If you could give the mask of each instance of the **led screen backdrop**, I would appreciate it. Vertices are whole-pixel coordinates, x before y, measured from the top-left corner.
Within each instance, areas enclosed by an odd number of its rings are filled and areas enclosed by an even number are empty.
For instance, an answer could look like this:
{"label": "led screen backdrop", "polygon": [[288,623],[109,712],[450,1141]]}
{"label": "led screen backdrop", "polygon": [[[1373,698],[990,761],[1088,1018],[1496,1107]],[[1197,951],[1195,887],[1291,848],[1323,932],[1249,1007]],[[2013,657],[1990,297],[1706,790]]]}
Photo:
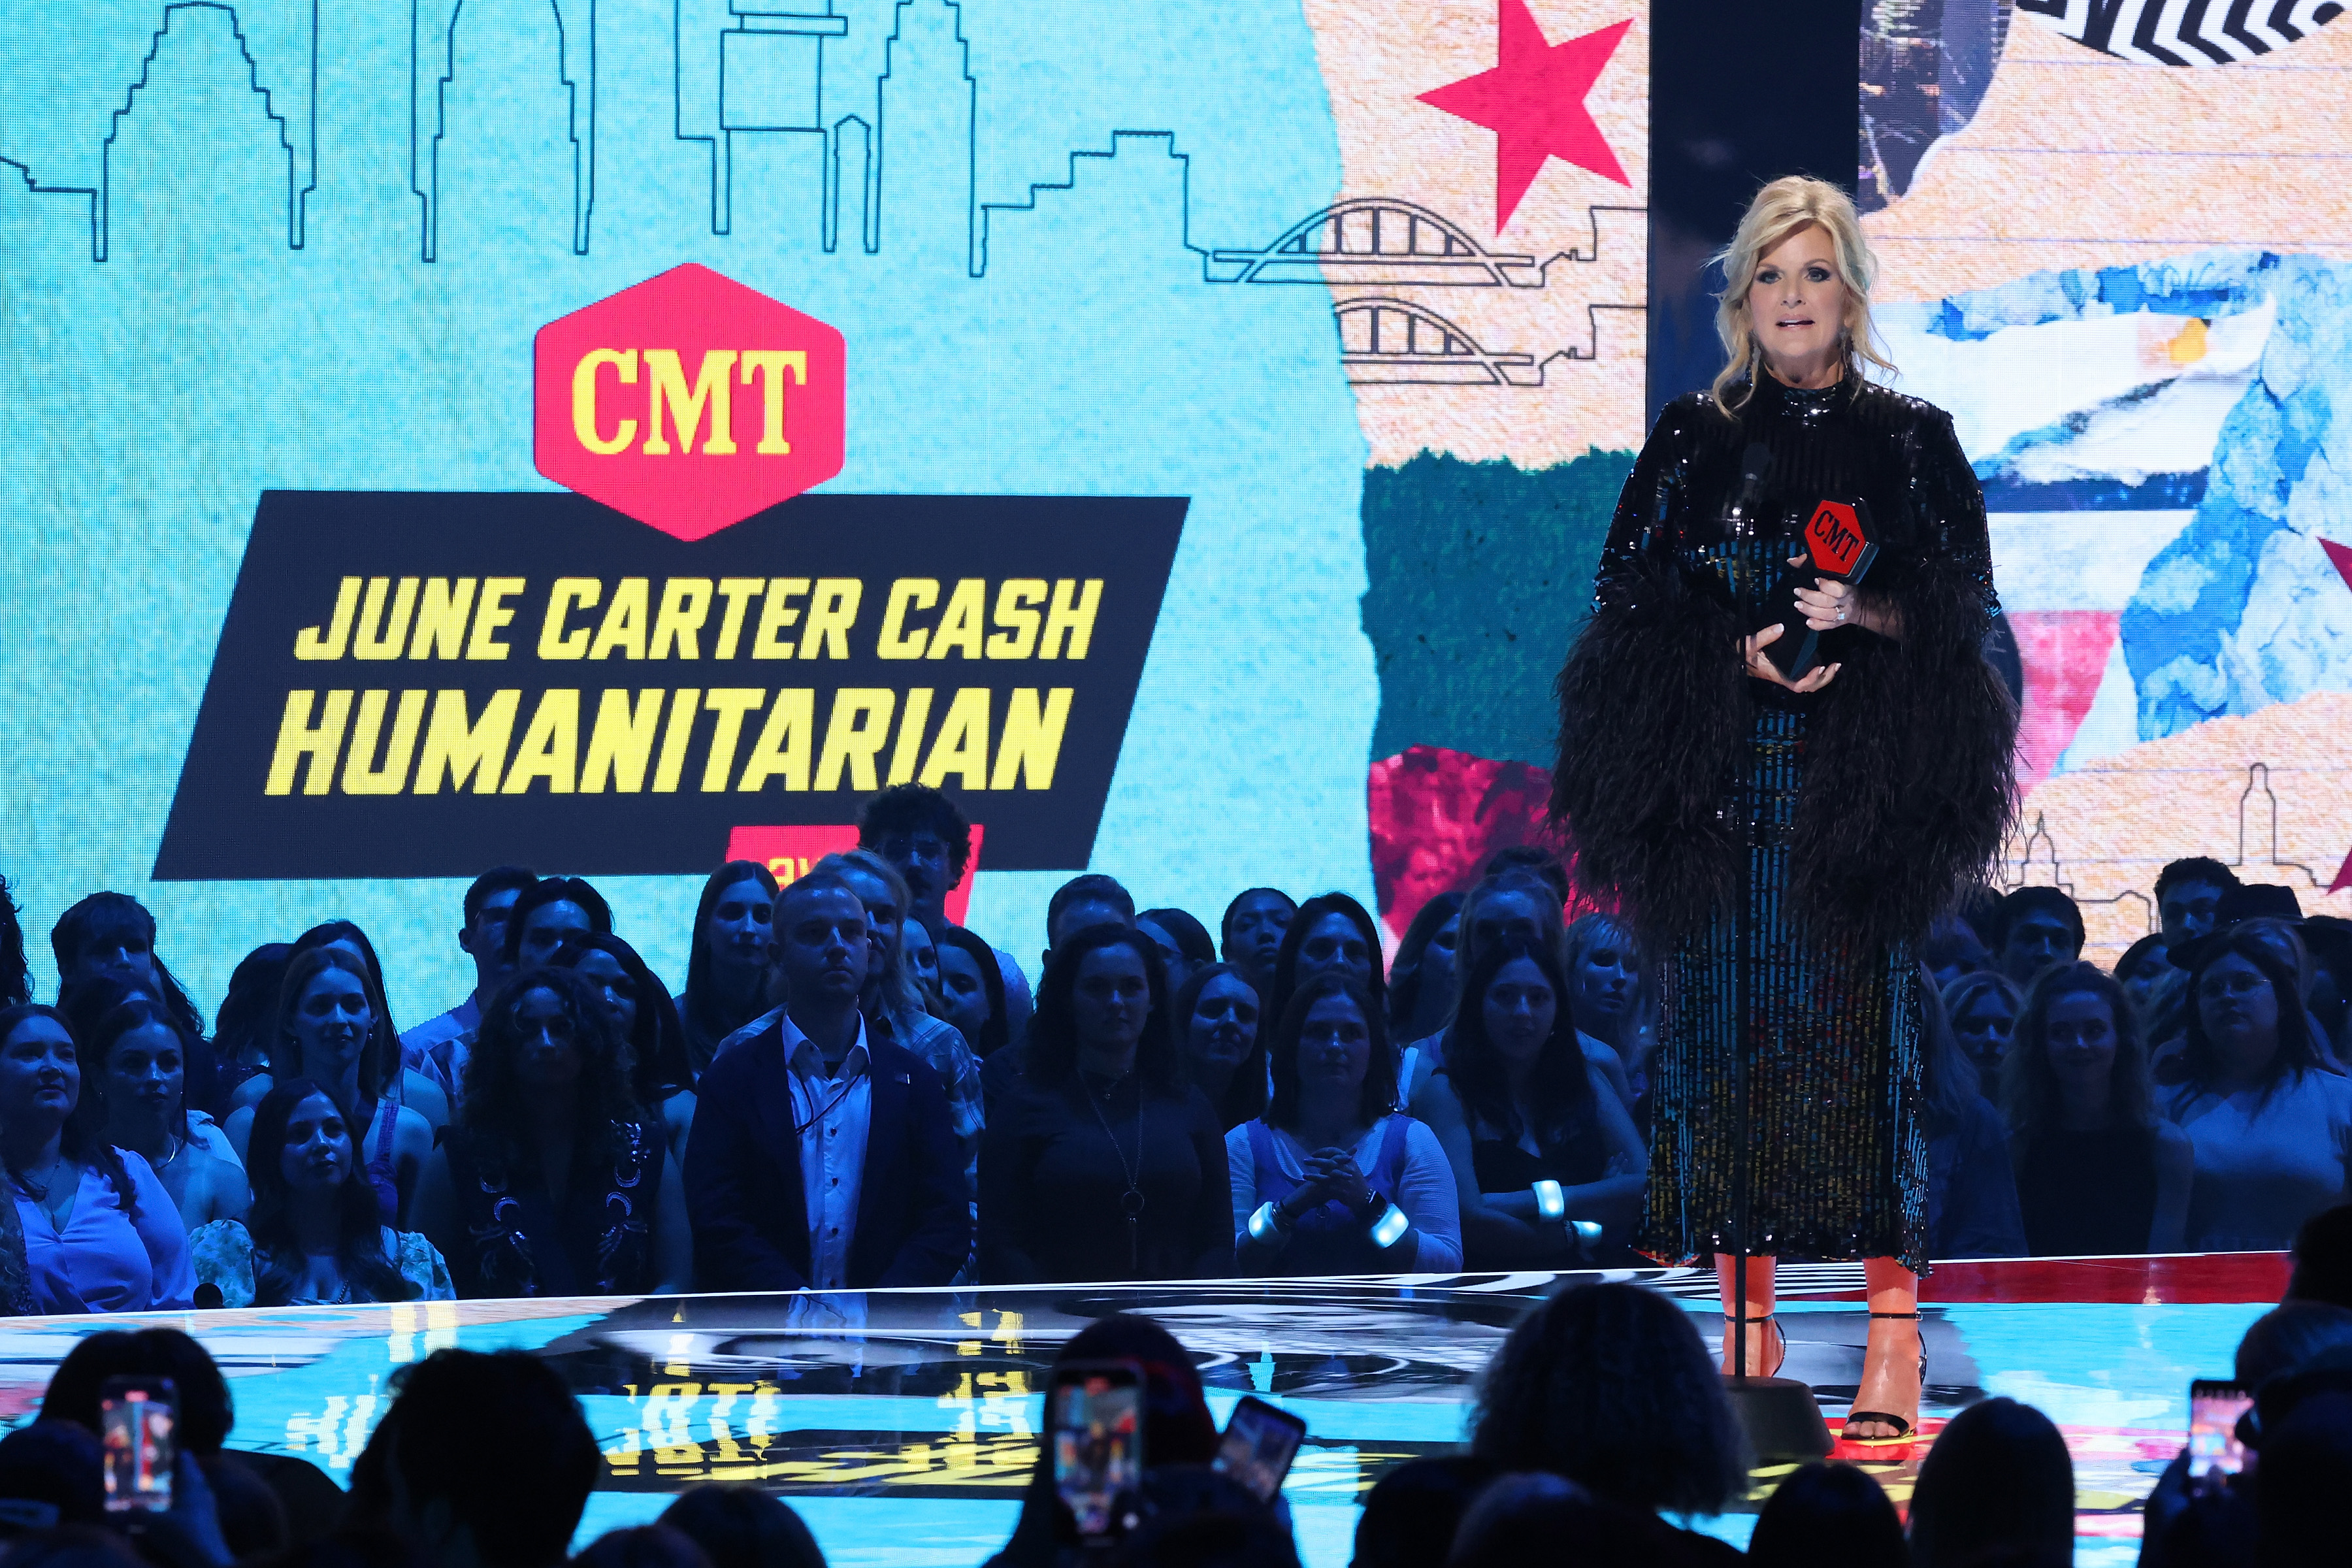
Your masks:
{"label": "led screen backdrop", "polygon": [[1908,390],[1948,408],[1987,490],[1999,584],[2023,669],[2024,835],[2012,847],[2009,878],[2070,889],[2105,961],[2151,928],[2153,879],[2168,858],[2205,854],[2295,889],[2305,911],[2352,915],[2352,892],[2327,893],[2352,867],[2352,427],[2336,415],[2352,393],[2352,200],[2343,173],[2352,119],[2352,24],[2332,0],[2185,6],[2151,0],[1880,0],[1864,9],[1861,185],[1882,273],[1879,321]]}
{"label": "led screen backdrop", "polygon": [[991,0],[95,0],[0,10],[0,353],[9,613],[0,635],[0,821],[47,994],[46,929],[74,897],[111,886],[157,910],[164,952],[209,1008],[244,949],[337,914],[361,921],[387,955],[395,1013],[413,1022],[462,995],[471,975],[453,941],[463,873],[508,856],[603,879],[629,936],[677,983],[701,869],[772,829],[838,830],[874,784],[914,776],[956,790],[986,832],[969,919],[1009,949],[1034,952],[1050,888],[1088,865],[1210,919],[1246,882],[1354,890],[1402,924],[1488,848],[1532,831],[1549,733],[1547,683],[1582,605],[1601,526],[1641,432],[1648,36],[1641,5],[1569,0],[1209,5]]}

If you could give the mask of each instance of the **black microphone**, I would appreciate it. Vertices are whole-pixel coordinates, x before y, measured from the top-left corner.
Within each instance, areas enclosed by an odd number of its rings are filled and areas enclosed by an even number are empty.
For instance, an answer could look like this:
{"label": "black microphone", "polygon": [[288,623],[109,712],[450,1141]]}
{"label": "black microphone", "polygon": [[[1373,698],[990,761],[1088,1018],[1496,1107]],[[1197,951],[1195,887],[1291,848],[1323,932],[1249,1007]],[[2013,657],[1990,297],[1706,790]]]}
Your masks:
{"label": "black microphone", "polygon": [[1732,517],[1746,521],[1759,500],[1771,460],[1771,449],[1764,442],[1750,443],[1743,454],[1739,486],[1731,508]]}

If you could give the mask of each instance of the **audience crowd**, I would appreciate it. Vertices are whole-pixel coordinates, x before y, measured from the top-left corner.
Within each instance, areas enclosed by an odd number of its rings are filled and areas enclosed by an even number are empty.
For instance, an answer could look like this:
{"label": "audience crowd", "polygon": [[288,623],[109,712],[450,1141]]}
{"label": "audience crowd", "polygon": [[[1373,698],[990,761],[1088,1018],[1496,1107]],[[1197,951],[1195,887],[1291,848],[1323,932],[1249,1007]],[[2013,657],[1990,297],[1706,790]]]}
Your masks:
{"label": "audience crowd", "polygon": [[[570,1554],[604,1461],[579,1402],[553,1365],[525,1352],[443,1349],[393,1373],[390,1401],[352,1466],[348,1493],[299,1456],[229,1448],[236,1416],[229,1384],[205,1349],[182,1331],[161,1327],[89,1334],[62,1360],[32,1418],[0,1440],[0,1552],[14,1568],[824,1568],[819,1543],[786,1501],[752,1485],[700,1485],[673,1499],[656,1522],[611,1531]],[[1688,1308],[1638,1284],[1595,1280],[1560,1288],[1510,1327],[1478,1379],[1460,1449],[1394,1464],[1360,1497],[1353,1568],[1511,1568],[1559,1562],[1598,1568],[1697,1568],[1745,1560],[1780,1568],[1838,1561],[1889,1568],[2056,1568],[2074,1561],[2076,1491],[2068,1444],[2042,1411],[2003,1396],[1972,1402],[1936,1433],[1900,1511],[1873,1474],[1840,1462],[1759,1468]],[[2352,1467],[2352,1205],[2327,1210],[2302,1227],[2285,1301],[2252,1322],[2236,1351],[2235,1378],[2254,1398],[2238,1430],[2248,1457],[2237,1472],[2194,1474],[2184,1447],[2147,1500],[2139,1560],[2149,1568],[2288,1568],[2344,1560],[2341,1504]],[[1224,1474],[1202,1369],[1228,1381],[1241,1375],[1229,1356],[1196,1356],[1149,1317],[1103,1316],[1066,1342],[1038,1386],[1055,1387],[1062,1372],[1130,1363],[1140,1375],[1140,1467],[1116,1505],[1112,1535],[1085,1542],[1055,1479],[1056,1444],[1041,1442],[1011,1535],[987,1568],[1299,1568],[1287,1506]],[[171,1503],[160,1512],[110,1510],[100,1437],[103,1385],[114,1377],[171,1380],[178,1416]],[[313,1117],[314,1084],[274,1089],[278,1119]],[[1333,1038],[1349,1032],[1329,999],[1347,993],[1317,975],[1307,984]],[[1755,1514],[1744,1553],[1711,1521],[1738,1510]],[[1313,1090],[1330,1126],[1349,1115],[1345,1096],[1327,1081]],[[341,1186],[357,1219],[374,1217],[363,1181]],[[830,1046],[803,1034],[793,1047],[824,1069]]]}
{"label": "audience crowd", "polygon": [[[16,1201],[0,1205],[0,1295],[26,1313],[481,1297],[1591,1267],[1627,1263],[1643,1205],[1658,994],[1639,943],[1606,911],[1576,918],[1561,865],[1537,847],[1497,852],[1473,884],[1421,908],[1390,956],[1378,921],[1350,896],[1244,889],[1211,930],[1180,908],[1144,908],[1111,876],[1079,875],[1053,894],[1034,987],[1019,960],[944,914],[969,861],[971,830],[951,797],[902,784],[866,803],[856,850],[825,858],[786,886],[752,860],[719,866],[699,897],[683,986],[675,994],[615,928],[609,903],[587,880],[500,865],[468,886],[456,937],[476,982],[448,1010],[402,1032],[368,934],[340,918],[253,950],[236,967],[212,1028],[165,961],[153,917],[128,895],[91,893],[55,921],[56,1001],[33,1001],[17,910],[0,881],[0,1152]],[[2352,1195],[2352,921],[2301,914],[2294,892],[2198,858],[2168,865],[2156,886],[2161,926],[2106,972],[2084,961],[2082,911],[2056,888],[2024,887],[1942,920],[1919,948],[1932,1257],[1943,1258],[2282,1248],[2305,1218]]]}
{"label": "audience crowd", "polygon": [[[496,867],[467,889],[457,937],[477,984],[442,1016],[397,1031],[378,952],[359,927],[334,920],[247,955],[207,1031],[136,900],[101,891],[66,910],[51,934],[62,986],[53,1005],[31,1002],[14,904],[0,894],[0,1148],[16,1201],[0,1205],[0,1292],[10,1313],[562,1295],[1532,1268],[1626,1263],[1642,1202],[1658,997],[1637,942],[1606,912],[1563,922],[1570,889],[1549,857],[1511,850],[1418,914],[1390,957],[1374,918],[1348,896],[1244,889],[1212,932],[1181,909],[1144,909],[1111,877],[1079,876],[1053,896],[1035,987],[1014,957],[944,917],[970,850],[965,820],[938,792],[898,785],[868,803],[860,847],[781,886],[756,862],[720,866],[699,900],[685,986],[674,997],[585,880]],[[1942,921],[1920,951],[1933,1250],[1940,1258],[2296,1247],[2288,1300],[2244,1335],[2234,1372],[2254,1396],[2242,1474],[2191,1474],[2185,1449],[2149,1499],[2143,1561],[2163,1568],[2334,1561],[2352,1458],[2352,923],[2301,915],[2291,894],[2200,859],[2167,867],[2158,890],[2163,927],[2107,972],[2084,961],[2081,911],[2058,890],[2028,887]],[[0,1440],[0,1533],[12,1563],[62,1568],[552,1568],[566,1561],[602,1458],[562,1375],[530,1355],[442,1351],[404,1371],[344,1494],[302,1459],[228,1450],[229,1390],[203,1348],[173,1329],[88,1335],[62,1363],[36,1419]],[[1761,1495],[1725,1388],[1686,1310],[1642,1287],[1603,1281],[1560,1289],[1510,1330],[1483,1377],[1463,1450],[1394,1468],[1365,1497],[1354,1555],[1363,1568],[1487,1567],[1557,1559],[1670,1568],[1743,1555],[1689,1523]],[[1746,1556],[1945,1565],[2071,1562],[2074,1489],[2066,1444],[2040,1411],[1998,1397],[1969,1405],[1935,1437],[1905,1511],[1850,1466],[1804,1466],[1769,1490]],[[1146,1462],[1130,1532],[1115,1548],[1077,1552],[1042,1447],[1001,1568],[1075,1563],[1296,1567],[1287,1514],[1223,1477],[1196,1359],[1148,1319],[1110,1316],[1069,1341],[1065,1361],[1132,1360],[1146,1369]],[[822,1568],[818,1545],[783,1501],[753,1489],[705,1486],[579,1554],[593,1568]],[[103,1507],[98,1389],[113,1374],[172,1378],[183,1415],[173,1509],[130,1525]]]}

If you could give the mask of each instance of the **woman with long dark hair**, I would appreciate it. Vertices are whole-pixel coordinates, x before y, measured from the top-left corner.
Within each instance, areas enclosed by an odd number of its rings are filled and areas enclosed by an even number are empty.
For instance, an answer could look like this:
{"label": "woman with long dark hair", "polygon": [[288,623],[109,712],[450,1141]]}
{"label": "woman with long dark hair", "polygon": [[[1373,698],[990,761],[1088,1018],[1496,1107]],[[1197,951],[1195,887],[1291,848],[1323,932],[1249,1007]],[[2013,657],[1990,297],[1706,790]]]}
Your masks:
{"label": "woman with long dark hair", "polygon": [[[109,1015],[132,1003],[143,1003],[172,1037],[172,1053],[176,1056],[181,1086],[173,1092],[184,1103],[171,1122],[173,1132],[201,1152],[226,1164],[239,1165],[239,1158],[223,1126],[203,1111],[184,1105],[186,1094],[194,1089],[190,1066],[207,1052],[205,1043],[191,1039],[184,1025],[154,987],[118,971],[79,975],[61,985],[57,1005],[81,1049],[85,1072],[85,1115],[104,1115],[105,1089],[91,1048],[99,1043],[100,1026]],[[169,1152],[159,1142],[141,1142],[139,1151],[160,1162]],[[177,1202],[181,1190],[176,1181],[166,1180]]]}
{"label": "woman with long dark hair", "polygon": [[1393,1038],[1412,1043],[1440,1032],[1452,1016],[1457,979],[1455,963],[1464,893],[1448,890],[1431,899],[1412,917],[1401,942],[1389,974],[1389,1019]]}
{"label": "woman with long dark hair", "polygon": [[243,1169],[232,1161],[214,1157],[193,1134],[185,1101],[187,1047],[177,1020],[160,1002],[136,994],[109,1009],[88,1032],[82,1058],[85,1111],[100,1121],[100,1136],[117,1148],[136,1152],[150,1163],[190,1232],[212,1221],[241,1217],[252,1199]]}
{"label": "woman with long dark hair", "polygon": [[691,1072],[698,1080],[725,1038],[771,1009],[769,942],[778,885],[764,863],[746,859],[727,861],[709,875],[699,897],[690,944],[687,984],[678,1003]]}
{"label": "woman with long dark hair", "polygon": [[[1557,956],[1565,951],[1562,902],[1550,880],[1534,870],[1514,866],[1497,870],[1472,887],[1464,896],[1452,965],[1457,978],[1475,968],[1485,953],[1500,943],[1517,942],[1543,945]],[[1458,984],[1444,1030],[1404,1047],[1400,1094],[1411,1104],[1443,1061],[1447,1034],[1465,1004]],[[1589,1064],[1600,1073],[1622,1103],[1630,1109],[1635,1100],[1623,1065],[1612,1046],[1580,1031],[1575,1037]]]}
{"label": "woman with long dark hair", "polygon": [[[383,1071],[381,1092],[386,1102],[415,1113],[431,1131],[447,1123],[449,1098],[435,1079],[406,1067],[399,1036],[388,1005],[382,964],[371,940],[356,923],[340,919],[319,923],[301,933],[288,949],[288,969],[314,949],[333,949],[358,962],[369,1002],[368,1048],[373,1058],[392,1064]],[[280,1073],[299,1071],[274,1058],[268,1071],[246,1075],[226,1098],[234,1111],[257,1104]]]}
{"label": "woman with long dark hair", "polygon": [[690,1285],[691,1239],[680,1180],[657,1121],[642,1110],[630,1092],[625,1057],[594,992],[574,970],[538,966],[513,975],[484,1011],[481,1031],[468,1062],[461,1112],[429,1166],[418,1205],[421,1226],[445,1252],[464,1298],[680,1293]]}
{"label": "woman with long dark hair", "polygon": [[1244,1274],[1336,1275],[1397,1272],[1451,1273],[1461,1267],[1460,1212],[1454,1181],[1443,1148],[1426,1125],[1401,1113],[1396,1102],[1396,1061],[1381,1011],[1363,989],[1344,974],[1314,975],[1298,989],[1272,1038],[1274,1092],[1264,1117],[1231,1129],[1224,1141],[1232,1180],[1237,1264]]}
{"label": "woman with long dark hair", "polygon": [[2304,1219],[2344,1201],[2352,1186],[2352,1081],[2326,1069],[2292,973],[2263,934],[2232,928],[2199,939],[2189,959],[2184,1044],[2177,1063],[2182,1080],[2165,1096],[2160,1109],[2188,1134],[2196,1158],[2186,1241],[2190,1251],[2280,1250],[2290,1245]]}
{"label": "woman with long dark hair", "polygon": [[1953,1031],[1922,963],[1919,1121],[1927,1141],[1926,1217],[1929,1257],[1945,1259],[2021,1257],[2027,1249],[2009,1152],[2006,1126]]}
{"label": "woman with long dark hair", "polygon": [[[1997,606],[1982,492],[1947,414],[1865,381],[1865,366],[1887,367],[1873,342],[1869,293],[1874,265],[1852,200],[1833,184],[1792,175],[1760,189],[1726,251],[1717,323],[1727,358],[1710,392],[1677,397],[1660,416],[1625,485],[1596,574],[1594,606],[1557,681],[1561,719],[1550,808],[1585,892],[1615,900],[1660,966],[1661,1003],[1652,1177],[1640,1250],[1664,1262],[1717,1258],[1727,1314],[1746,1296],[1745,1365],[1768,1366],[1772,1263],[1760,1255],[1735,1286],[1738,1251],[1864,1259],[1874,1317],[1848,1441],[1906,1441],[1918,1419],[1917,1273],[1927,1268],[1925,1140],[1918,1123],[1922,1008],[1915,947],[1965,888],[1986,881],[2013,817],[2016,707],[1982,653]],[[1858,566],[1861,533],[1875,550],[1860,587],[1829,567]],[[1800,669],[1791,656],[1818,636],[1817,660]]]}
{"label": "woman with long dark hair", "polygon": [[1286,1014],[1291,994],[1307,979],[1323,973],[1336,973],[1356,981],[1386,1013],[1387,994],[1383,950],[1377,922],[1364,907],[1347,893],[1334,891],[1308,899],[1284,931],[1265,999],[1268,1017],[1278,1019]]}
{"label": "woman with long dark hair", "polygon": [[[1486,945],[1467,975],[1441,1065],[1414,1102],[1413,1114],[1431,1127],[1449,1159],[1460,1200],[1464,1249],[1471,1268],[1583,1268],[1622,1253],[1641,1203],[1644,1152],[1622,1103],[1580,1049],[1566,1001],[1567,988],[1555,951],[1546,942],[1499,942]],[[1578,1231],[1579,1221],[1601,1227],[1597,1241]]]}
{"label": "woman with long dark hair", "polygon": [[300,950],[289,963],[279,998],[271,1076],[247,1081],[257,1099],[232,1114],[225,1130],[241,1159],[247,1158],[254,1107],[278,1078],[303,1078],[322,1085],[335,1098],[359,1139],[362,1168],[378,1196],[383,1225],[398,1227],[414,1202],[419,1173],[434,1145],[434,1131],[420,1113],[394,1100],[389,1089],[400,1071],[397,1036],[377,1026],[380,994],[365,960],[337,942]]}
{"label": "woman with long dark hair", "polygon": [[1228,1131],[1258,1118],[1267,1104],[1269,1079],[1267,1041],[1273,1022],[1265,1017],[1256,990],[1239,965],[1218,963],[1196,971],[1176,990],[1170,1010],[1171,1028],[1179,1045],[1187,1079],[1208,1098],[1222,1127]]}
{"label": "woman with long dark hair", "polygon": [[1008,1038],[1005,988],[993,949],[973,931],[926,915],[920,922],[932,940],[939,967],[940,1001],[948,1022],[957,1028],[975,1058],[983,1060],[1003,1047]]}
{"label": "woman with long dark hair", "polygon": [[1205,1097],[1187,1084],[1168,1021],[1164,981],[1156,945],[1128,927],[1105,925],[1081,931],[1057,945],[1039,985],[1025,1070],[1017,1089],[1001,1100],[985,1132],[980,1163],[979,1236],[981,1278],[989,1283],[1223,1278],[1233,1269],[1230,1193],[1223,1134]]}
{"label": "woman with long dark hair", "polygon": [[372,942],[362,928],[349,920],[337,919],[320,922],[299,934],[291,945],[289,959],[317,946],[334,946],[357,957],[364,963],[375,1016],[373,1032],[387,1060],[400,1064],[400,1069],[386,1079],[387,1091],[393,1101],[415,1111],[436,1130],[446,1124],[451,1110],[447,1095],[435,1079],[408,1066],[400,1041],[400,1032],[392,1016],[383,965]]}
{"label": "woman with long dark hair", "polygon": [[682,1167],[696,1103],[692,1072],[682,1021],[666,986],[631,945],[617,936],[593,932],[568,934],[555,951],[554,966],[572,969],[588,983],[604,1013],[613,1037],[626,1047],[631,1091],[639,1106],[660,1115],[669,1152]]}
{"label": "woman with long dark hair", "polygon": [[293,1078],[274,1086],[255,1109],[251,1138],[253,1203],[244,1218],[224,1218],[192,1230],[189,1240],[197,1277],[218,1299],[209,1304],[236,1308],[454,1299],[450,1277],[440,1254],[423,1235],[385,1226],[348,1122],[332,1095],[316,1082]]}
{"label": "woman with long dark hair", "polygon": [[2026,1239],[2032,1255],[2067,1257],[2176,1253],[2183,1248],[2195,1157],[2188,1136],[2156,1112],[2148,1055],[2136,1011],[2121,983],[2091,964],[2078,962],[2044,970],[2032,986],[2005,1063],[2000,1089]]}
{"label": "woman with long dark hair", "polygon": [[132,1311],[190,1306],[194,1284],[184,1227],[175,1205],[142,1156],[120,1151],[106,1141],[95,1115],[76,1116],[81,1095],[81,1071],[74,1039],[58,1009],[21,1003],[0,1011],[0,1152],[14,1201],[0,1212],[0,1309],[12,1314]]}

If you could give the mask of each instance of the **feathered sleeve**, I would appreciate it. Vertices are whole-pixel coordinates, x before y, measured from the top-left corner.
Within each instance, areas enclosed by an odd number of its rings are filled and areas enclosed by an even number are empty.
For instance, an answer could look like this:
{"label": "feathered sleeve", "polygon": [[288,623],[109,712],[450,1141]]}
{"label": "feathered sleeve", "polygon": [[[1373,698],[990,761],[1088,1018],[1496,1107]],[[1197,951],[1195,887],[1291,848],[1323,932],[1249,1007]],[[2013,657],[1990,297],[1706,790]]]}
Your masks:
{"label": "feathered sleeve", "polygon": [[1550,810],[1581,892],[1613,900],[1654,942],[1698,925],[1728,889],[1734,867],[1732,834],[1718,809],[1738,745],[1741,700],[1738,631],[1728,606],[1685,585],[1675,561],[1676,545],[1690,521],[1687,479],[1697,420],[1716,416],[1705,399],[1678,399],[1662,414],[1623,488],[1596,576],[1593,610],[1570,649],[1556,683],[1560,719]]}
{"label": "feathered sleeve", "polygon": [[1922,405],[1906,439],[1901,528],[1889,531],[1894,548],[1868,585],[1891,597],[1902,616],[1899,642],[1857,634],[1838,679],[1824,692],[1793,843],[1800,905],[1817,921],[1879,940],[1918,936],[1963,889],[1986,879],[2000,855],[2014,816],[2015,703],[1982,652],[1991,617],[1998,612],[1982,492],[1945,412]]}

